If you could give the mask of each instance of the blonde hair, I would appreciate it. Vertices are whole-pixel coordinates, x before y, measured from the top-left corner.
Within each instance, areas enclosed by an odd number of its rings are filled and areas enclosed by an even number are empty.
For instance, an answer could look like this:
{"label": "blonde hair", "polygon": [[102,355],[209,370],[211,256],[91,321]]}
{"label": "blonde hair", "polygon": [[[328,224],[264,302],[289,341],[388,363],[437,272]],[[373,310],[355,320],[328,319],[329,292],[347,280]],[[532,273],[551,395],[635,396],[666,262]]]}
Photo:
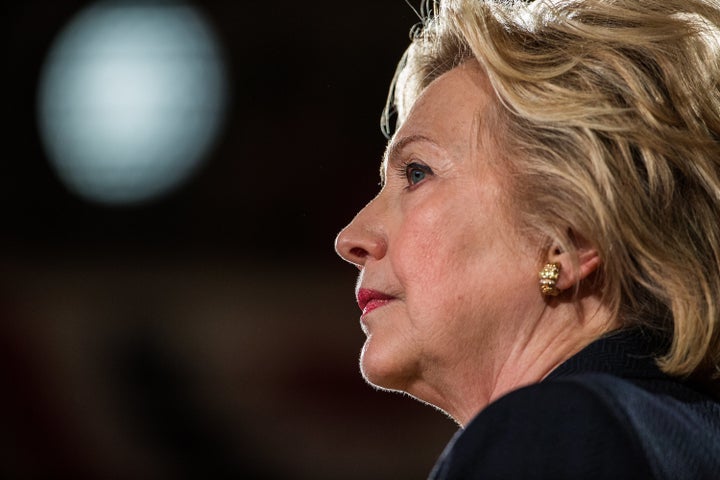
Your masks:
{"label": "blonde hair", "polygon": [[720,370],[720,3],[716,0],[539,0],[533,3],[515,1],[441,0],[413,33],[412,44],[401,61],[383,117],[384,128],[388,130],[390,114],[396,110],[401,124],[418,95],[434,79],[471,58],[477,60],[486,72],[497,96],[502,126],[500,133],[511,184],[510,196],[522,225],[573,252],[574,235],[580,235],[595,244],[603,262],[598,284],[604,300],[624,326],[643,325],[664,331],[672,340],[669,350],[657,361],[666,374],[716,379]]}

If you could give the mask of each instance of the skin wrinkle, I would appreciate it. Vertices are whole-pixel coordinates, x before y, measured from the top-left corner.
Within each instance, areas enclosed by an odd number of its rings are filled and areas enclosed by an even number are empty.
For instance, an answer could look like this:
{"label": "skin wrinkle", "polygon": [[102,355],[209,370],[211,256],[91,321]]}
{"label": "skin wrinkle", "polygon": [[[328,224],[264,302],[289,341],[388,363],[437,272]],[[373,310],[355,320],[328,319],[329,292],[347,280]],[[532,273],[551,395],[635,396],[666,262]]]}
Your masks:
{"label": "skin wrinkle", "polygon": [[386,179],[388,166],[391,165],[396,164],[403,155],[403,151],[415,142],[427,142],[439,148],[436,142],[427,136],[418,134],[405,137],[398,140],[395,137],[388,145],[383,156],[383,160],[380,165],[381,183],[381,187],[384,186]]}

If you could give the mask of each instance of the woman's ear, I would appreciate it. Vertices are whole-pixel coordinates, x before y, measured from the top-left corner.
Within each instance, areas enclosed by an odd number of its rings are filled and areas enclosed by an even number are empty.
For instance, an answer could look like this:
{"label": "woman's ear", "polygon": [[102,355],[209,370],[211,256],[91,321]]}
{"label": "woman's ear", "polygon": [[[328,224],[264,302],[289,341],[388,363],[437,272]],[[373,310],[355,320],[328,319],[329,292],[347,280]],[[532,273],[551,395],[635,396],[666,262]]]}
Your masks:
{"label": "woman's ear", "polygon": [[556,285],[557,290],[563,291],[573,287],[589,276],[599,268],[601,260],[597,249],[584,239],[574,235],[575,252],[565,252],[559,245],[555,244],[549,249],[547,257],[549,263],[556,263],[560,265],[560,273]]}

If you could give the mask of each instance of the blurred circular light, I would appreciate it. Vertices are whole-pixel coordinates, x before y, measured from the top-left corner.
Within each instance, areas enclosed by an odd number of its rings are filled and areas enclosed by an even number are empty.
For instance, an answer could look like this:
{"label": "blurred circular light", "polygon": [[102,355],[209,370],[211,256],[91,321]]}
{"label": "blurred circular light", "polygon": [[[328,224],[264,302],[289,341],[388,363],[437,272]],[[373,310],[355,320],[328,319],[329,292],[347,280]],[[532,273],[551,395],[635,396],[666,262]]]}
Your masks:
{"label": "blurred circular light", "polygon": [[81,11],[62,32],[51,49],[41,76],[38,95],[39,128],[48,156],[62,181],[74,192],[91,201],[107,204],[134,204],[147,201],[167,193],[187,179],[200,164],[220,130],[226,95],[226,83],[220,51],[211,30],[197,11],[184,2],[138,2],[102,1]]}

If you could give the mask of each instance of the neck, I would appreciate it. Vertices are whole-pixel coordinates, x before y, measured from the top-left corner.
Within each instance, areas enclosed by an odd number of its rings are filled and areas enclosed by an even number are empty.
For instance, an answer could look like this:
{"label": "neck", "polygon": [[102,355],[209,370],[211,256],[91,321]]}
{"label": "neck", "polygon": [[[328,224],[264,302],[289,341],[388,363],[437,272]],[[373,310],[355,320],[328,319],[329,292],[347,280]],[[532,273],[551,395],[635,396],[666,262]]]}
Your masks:
{"label": "neck", "polygon": [[489,360],[486,349],[484,358],[471,358],[463,365],[459,365],[440,382],[440,388],[430,388],[416,396],[430,402],[449,414],[462,428],[491,402],[516,389],[539,382],[561,364],[605,333],[617,327],[607,309],[594,297],[581,299],[579,307],[576,303],[543,304],[537,315],[537,321],[524,324],[519,331],[506,333]]}

